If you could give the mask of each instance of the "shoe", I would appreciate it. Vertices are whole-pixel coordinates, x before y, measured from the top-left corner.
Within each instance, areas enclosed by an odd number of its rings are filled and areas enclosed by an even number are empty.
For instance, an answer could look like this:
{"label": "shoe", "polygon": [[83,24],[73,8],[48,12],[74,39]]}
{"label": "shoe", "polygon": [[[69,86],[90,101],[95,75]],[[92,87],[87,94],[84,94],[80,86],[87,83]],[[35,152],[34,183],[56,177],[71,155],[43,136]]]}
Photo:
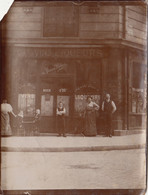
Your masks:
{"label": "shoe", "polygon": [[109,135],[109,137],[112,137],[112,135]]}
{"label": "shoe", "polygon": [[60,137],[62,135],[60,134],[57,136]]}
{"label": "shoe", "polygon": [[67,137],[64,133],[63,136],[63,137]]}

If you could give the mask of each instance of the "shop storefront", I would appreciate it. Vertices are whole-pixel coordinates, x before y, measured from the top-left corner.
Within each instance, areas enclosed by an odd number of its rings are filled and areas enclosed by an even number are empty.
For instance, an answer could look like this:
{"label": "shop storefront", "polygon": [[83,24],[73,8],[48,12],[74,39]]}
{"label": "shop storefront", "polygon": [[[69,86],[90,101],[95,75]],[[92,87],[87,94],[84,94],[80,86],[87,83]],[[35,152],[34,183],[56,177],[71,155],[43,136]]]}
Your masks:
{"label": "shop storefront", "polygon": [[77,48],[32,48],[14,48],[14,56],[19,50],[19,58],[16,63],[16,67],[18,67],[16,75],[20,75],[20,77],[14,78],[11,79],[18,79],[18,85],[14,87],[16,87],[16,93],[13,95],[17,105],[16,109],[19,111],[22,110],[27,121],[28,120],[32,120],[36,109],[40,109],[41,113],[41,131],[46,133],[51,132],[56,132],[56,111],[58,103],[61,101],[63,102],[66,109],[66,128],[68,132],[74,132],[76,129],[75,119],[78,118],[85,109],[87,95],[92,95],[95,101],[100,105],[101,101],[102,87],[102,73],[101,75],[102,67],[102,62],[103,54],[101,50],[96,48],[90,48],[92,49],[84,48],[81,49]]}
{"label": "shop storefront", "polygon": [[[103,133],[103,120],[101,110],[102,102],[106,93],[111,94],[111,99],[115,102],[117,109],[113,121],[113,128],[119,130],[142,129],[145,125],[145,115],[146,109],[145,98],[146,94],[145,89],[146,85],[144,81],[146,73],[146,60],[144,42],[146,34],[145,29],[146,25],[145,12],[145,4],[132,6],[123,4],[111,6],[108,2],[100,4],[97,2],[90,3],[85,2],[84,5],[75,4],[71,2],[38,2],[34,3],[30,2],[14,3],[11,9],[3,24],[3,33],[3,40],[5,55],[3,62],[9,70],[7,77],[5,86],[3,90],[6,97],[13,106],[15,112],[23,111],[26,128],[30,129],[36,109],[40,109],[41,113],[41,118],[40,133],[56,133],[56,111],[58,103],[62,101],[66,109],[66,132],[71,133],[78,132],[83,125],[83,113],[85,109],[87,95],[91,95],[96,103],[100,105],[100,110],[96,113],[98,133]],[[140,32],[137,34],[143,27],[143,37],[136,38],[141,35]],[[127,25],[126,17],[130,18]],[[133,16],[136,10],[136,20]],[[15,120],[13,123],[15,130]],[[133,28],[129,29],[132,24]],[[139,19],[139,22],[134,22]],[[68,20],[66,20],[68,14]]]}

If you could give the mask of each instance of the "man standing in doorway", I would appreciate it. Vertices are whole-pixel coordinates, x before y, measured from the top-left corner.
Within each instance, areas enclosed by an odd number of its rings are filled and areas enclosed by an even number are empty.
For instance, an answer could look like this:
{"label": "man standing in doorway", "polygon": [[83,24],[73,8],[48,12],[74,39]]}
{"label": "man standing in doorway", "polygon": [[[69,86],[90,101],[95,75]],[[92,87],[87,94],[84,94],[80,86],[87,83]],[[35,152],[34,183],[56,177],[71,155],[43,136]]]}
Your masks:
{"label": "man standing in doorway", "polygon": [[112,137],[112,116],[113,114],[116,110],[116,106],[114,102],[110,99],[110,94],[106,94],[105,99],[105,101],[103,101],[102,106],[102,110],[104,113],[105,125],[106,123],[105,132],[107,137]]}

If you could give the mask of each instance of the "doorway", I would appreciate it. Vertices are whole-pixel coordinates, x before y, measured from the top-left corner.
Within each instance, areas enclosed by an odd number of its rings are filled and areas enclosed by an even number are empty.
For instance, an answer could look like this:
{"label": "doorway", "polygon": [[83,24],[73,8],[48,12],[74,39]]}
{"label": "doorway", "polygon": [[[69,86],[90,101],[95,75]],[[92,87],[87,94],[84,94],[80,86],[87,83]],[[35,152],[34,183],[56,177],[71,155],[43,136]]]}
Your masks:
{"label": "doorway", "polygon": [[67,127],[69,126],[68,123],[69,119],[72,115],[73,109],[73,97],[74,79],[69,75],[68,77],[67,75],[63,77],[55,77],[45,78],[43,79],[41,84],[39,97],[40,99],[41,120],[40,131],[42,133],[55,133],[57,132],[56,115],[57,105],[60,103],[58,102],[63,102],[64,106],[66,110],[66,114],[65,115]]}

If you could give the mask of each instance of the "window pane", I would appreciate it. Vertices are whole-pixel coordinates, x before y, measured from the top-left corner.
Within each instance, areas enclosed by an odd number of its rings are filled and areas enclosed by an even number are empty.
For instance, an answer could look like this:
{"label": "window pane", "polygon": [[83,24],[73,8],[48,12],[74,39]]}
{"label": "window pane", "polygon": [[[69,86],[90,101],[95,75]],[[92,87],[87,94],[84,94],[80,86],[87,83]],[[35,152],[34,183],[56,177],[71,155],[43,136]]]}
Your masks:
{"label": "window pane", "polygon": [[[85,108],[86,108],[87,100],[86,100],[88,95],[75,95],[75,111],[77,114],[81,114],[79,113],[84,112]],[[92,100],[99,105],[100,103],[100,95],[92,95],[90,96],[94,99]]]}
{"label": "window pane", "polygon": [[24,115],[27,116],[33,116],[35,111],[35,94],[19,94],[18,97],[18,108],[20,112],[20,110],[23,111]]}
{"label": "window pane", "polygon": [[53,116],[53,96],[48,94],[46,95],[42,95],[41,98],[41,115],[44,116]]}
{"label": "window pane", "polygon": [[145,70],[145,66],[139,63],[133,63],[133,74],[132,87],[137,89],[137,88],[139,89],[143,89],[144,87]]}

